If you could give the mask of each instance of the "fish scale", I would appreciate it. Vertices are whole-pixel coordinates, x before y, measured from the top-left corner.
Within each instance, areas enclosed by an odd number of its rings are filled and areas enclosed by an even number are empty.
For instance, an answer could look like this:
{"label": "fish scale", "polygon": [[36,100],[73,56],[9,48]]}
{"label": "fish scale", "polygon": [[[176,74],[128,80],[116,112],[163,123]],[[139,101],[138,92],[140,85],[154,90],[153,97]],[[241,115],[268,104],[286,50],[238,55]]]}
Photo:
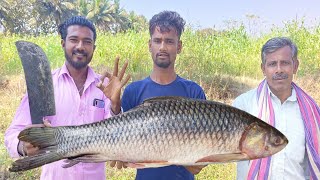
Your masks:
{"label": "fish scale", "polygon": [[[33,128],[27,129],[21,132],[19,136],[20,140],[30,142],[45,142],[38,133],[47,133],[53,133],[46,136],[52,138],[56,145],[48,144],[41,144],[44,150],[52,146],[57,147],[53,150],[46,153],[46,158],[52,154],[52,159],[48,160],[44,163],[48,163],[67,158],[70,160],[70,166],[79,162],[99,162],[113,160],[135,163],[147,167],[153,167],[176,164],[177,165],[194,165],[236,161],[267,157],[283,149],[288,142],[285,136],[273,127],[265,123],[259,119],[245,112],[230,106],[217,102],[205,100],[198,100],[179,97],[161,97],[149,99],[141,105],[127,112],[110,118],[100,122],[82,125],[81,126]],[[43,162],[38,162],[37,157],[30,156],[13,163],[12,171],[19,171],[29,169],[43,165]],[[265,143],[259,143],[256,148],[249,145],[258,138]]]}

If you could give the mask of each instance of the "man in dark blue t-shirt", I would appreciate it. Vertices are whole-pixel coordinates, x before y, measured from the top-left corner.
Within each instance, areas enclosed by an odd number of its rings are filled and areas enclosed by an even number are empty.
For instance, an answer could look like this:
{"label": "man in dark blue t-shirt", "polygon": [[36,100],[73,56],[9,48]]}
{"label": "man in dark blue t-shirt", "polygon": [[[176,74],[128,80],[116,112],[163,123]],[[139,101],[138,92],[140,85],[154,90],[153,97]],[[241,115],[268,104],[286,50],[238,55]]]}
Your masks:
{"label": "man in dark blue t-shirt", "polygon": [[[182,41],[179,39],[184,29],[185,22],[178,13],[170,11],[164,11],[153,16],[149,23],[149,30],[151,38],[149,41],[149,50],[152,56],[153,62],[153,69],[149,77],[139,81],[134,82],[128,85],[124,91],[122,98],[122,106],[124,111],[127,111],[141,104],[146,99],[159,96],[181,96],[191,98],[206,99],[203,89],[196,83],[178,76],[175,71],[175,62],[177,54],[181,53],[182,45]],[[194,180],[194,174],[199,173],[204,166],[176,166],[172,165],[170,166],[155,168],[150,168],[138,169],[137,172],[136,179],[141,180],[168,180],[173,179]],[[122,167],[121,162],[117,162],[117,168]],[[115,162],[111,165],[115,167]]]}

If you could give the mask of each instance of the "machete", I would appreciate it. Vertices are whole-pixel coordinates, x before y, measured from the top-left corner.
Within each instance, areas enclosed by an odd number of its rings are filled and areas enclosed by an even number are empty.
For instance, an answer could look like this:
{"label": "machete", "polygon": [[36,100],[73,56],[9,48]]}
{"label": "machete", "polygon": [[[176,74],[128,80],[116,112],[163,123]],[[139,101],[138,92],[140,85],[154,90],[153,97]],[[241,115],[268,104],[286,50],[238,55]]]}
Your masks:
{"label": "machete", "polygon": [[33,43],[25,41],[18,41],[15,43],[23,66],[25,77],[29,102],[30,112],[32,124],[43,124],[43,116],[48,116],[55,115],[55,105],[53,84],[51,71],[49,63],[45,54],[41,48],[37,45]]}

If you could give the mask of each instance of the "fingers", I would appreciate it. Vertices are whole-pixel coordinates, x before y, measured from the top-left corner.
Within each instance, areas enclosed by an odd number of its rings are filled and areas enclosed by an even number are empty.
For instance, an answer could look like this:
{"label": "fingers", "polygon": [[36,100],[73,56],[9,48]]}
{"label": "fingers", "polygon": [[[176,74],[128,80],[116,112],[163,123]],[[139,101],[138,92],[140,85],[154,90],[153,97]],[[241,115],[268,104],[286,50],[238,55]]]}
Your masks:
{"label": "fingers", "polygon": [[116,161],[111,161],[109,165],[112,167],[114,167],[116,165]]}
{"label": "fingers", "polygon": [[43,122],[45,127],[52,127],[52,126],[49,120],[48,119],[44,119]]}
{"label": "fingers", "polygon": [[146,167],[143,165],[132,163],[126,163],[126,166],[131,168],[142,169]]}
{"label": "fingers", "polygon": [[37,154],[37,153],[39,149],[39,147],[36,147],[31,144],[32,143],[21,141],[22,142],[23,142],[22,146],[22,150],[25,154],[25,155],[29,156]]}
{"label": "fingers", "polygon": [[127,84],[129,80],[131,77],[130,75],[127,75],[125,80],[121,82],[121,87],[122,87]]}
{"label": "fingers", "polygon": [[118,74],[118,69],[119,59],[120,59],[118,55],[115,60],[114,68],[113,75],[113,76],[117,76]]}
{"label": "fingers", "polygon": [[103,84],[104,80],[106,77],[110,79],[112,77],[110,73],[106,71],[105,71],[100,78],[100,80],[99,85],[101,82],[101,86]]}
{"label": "fingers", "polygon": [[112,167],[115,167],[115,165],[117,169],[127,168],[127,165],[125,164],[128,164],[120,161],[111,161],[109,165]]}
{"label": "fingers", "polygon": [[110,80],[114,77],[118,77],[118,78],[121,83],[121,87],[123,87],[129,81],[130,77],[130,75],[129,74],[123,82],[122,79],[125,73],[129,63],[127,59],[126,61],[122,67],[122,68],[119,74],[118,73],[119,59],[121,58],[117,57],[116,57],[115,61],[114,70],[112,75],[107,71],[104,72],[100,78],[100,82],[96,84],[96,88],[97,86],[102,92],[105,88],[105,86],[103,84],[104,80],[106,77]]}
{"label": "fingers", "polygon": [[128,60],[127,60],[124,65],[123,65],[119,75],[119,80],[121,81],[124,75],[128,65]]}
{"label": "fingers", "polygon": [[126,167],[123,162],[118,161],[117,163],[117,167],[118,169],[125,168],[126,168]]}

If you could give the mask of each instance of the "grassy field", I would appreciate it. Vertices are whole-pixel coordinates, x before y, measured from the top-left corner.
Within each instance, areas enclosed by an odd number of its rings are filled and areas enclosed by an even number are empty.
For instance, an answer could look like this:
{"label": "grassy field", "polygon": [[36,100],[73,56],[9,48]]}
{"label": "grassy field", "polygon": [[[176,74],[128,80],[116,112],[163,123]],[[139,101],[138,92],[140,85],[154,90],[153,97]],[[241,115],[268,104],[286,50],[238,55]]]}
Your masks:
{"label": "grassy field", "polygon": [[[319,88],[320,44],[320,28],[310,29],[306,29],[302,23],[294,22],[288,24],[282,29],[274,29],[271,33],[262,35],[261,37],[252,37],[248,36],[242,27],[231,29],[224,33],[196,32],[189,29],[182,35],[183,47],[183,51],[176,62],[177,71],[180,75],[198,82],[204,89],[208,99],[222,102],[230,104],[235,97],[244,92],[256,86],[262,77],[260,69],[260,49],[262,45],[268,39],[275,36],[289,36],[296,42],[299,48],[300,69],[295,81],[319,103],[320,97],[317,92]],[[7,169],[12,161],[9,157],[4,146],[4,141],[3,136],[12,119],[24,93],[26,88],[21,64],[14,45],[14,42],[18,40],[26,40],[34,42],[41,46],[46,53],[51,64],[51,68],[54,69],[62,65],[64,61],[63,52],[61,49],[59,37],[55,35],[35,37],[23,37],[15,35],[9,35],[0,34],[0,122],[0,179],[35,179],[39,178],[40,170],[38,169],[20,173],[8,173]],[[91,65],[97,72],[101,72],[106,69],[112,67],[113,60],[117,54],[123,59],[129,59],[130,63],[128,72],[134,76],[131,81],[139,79],[150,73],[151,67],[151,59],[148,50],[147,44],[149,36],[147,32],[140,33],[130,32],[114,35],[99,33],[97,44],[97,48]],[[235,163],[217,164],[206,167],[201,173],[197,175],[197,179],[235,179]],[[107,167],[107,179],[133,179],[135,174],[133,169],[118,170]]]}

